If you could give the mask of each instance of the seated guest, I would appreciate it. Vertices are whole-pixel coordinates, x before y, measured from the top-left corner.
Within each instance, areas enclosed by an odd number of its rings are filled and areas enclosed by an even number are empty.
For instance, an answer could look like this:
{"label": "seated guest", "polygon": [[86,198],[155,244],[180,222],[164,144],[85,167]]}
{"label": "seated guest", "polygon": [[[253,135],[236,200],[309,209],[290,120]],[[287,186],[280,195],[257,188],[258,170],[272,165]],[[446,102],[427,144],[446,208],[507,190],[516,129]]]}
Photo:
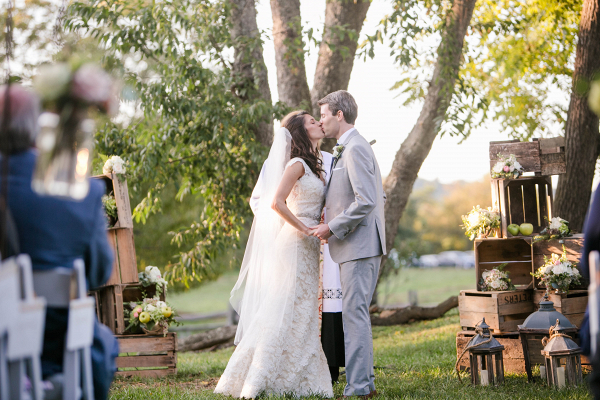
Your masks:
{"label": "seated guest", "polygon": [[[46,270],[58,267],[72,267],[74,259],[82,258],[85,263],[88,289],[93,289],[103,284],[109,279],[112,269],[113,255],[107,239],[106,222],[101,200],[104,190],[102,182],[91,180],[88,196],[81,201],[73,201],[47,196],[41,196],[32,191],[31,184],[37,156],[34,144],[38,130],[39,100],[33,93],[17,85],[10,85],[10,122],[2,140],[9,144],[8,202],[20,252],[31,256],[33,270]],[[93,374],[95,398],[99,400],[108,398],[108,390],[116,369],[114,360],[118,353],[117,341],[107,327],[96,321],[92,351]],[[48,308],[46,318],[42,363],[43,379],[55,380],[56,376],[62,372],[63,355],[68,317],[68,309]],[[4,118],[6,87],[0,87],[0,119]]]}

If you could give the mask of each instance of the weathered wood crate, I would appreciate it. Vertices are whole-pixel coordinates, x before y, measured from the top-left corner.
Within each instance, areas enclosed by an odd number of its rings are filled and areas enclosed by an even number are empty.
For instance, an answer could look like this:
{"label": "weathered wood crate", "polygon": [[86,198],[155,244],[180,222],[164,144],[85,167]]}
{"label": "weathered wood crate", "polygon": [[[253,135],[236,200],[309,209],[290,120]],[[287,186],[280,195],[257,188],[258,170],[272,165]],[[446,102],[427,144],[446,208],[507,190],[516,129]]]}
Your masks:
{"label": "weathered wood crate", "polygon": [[[568,294],[556,294],[552,291],[549,296],[549,300],[553,302],[556,310],[561,313],[573,324],[578,327],[580,327],[584,317],[588,301],[588,290],[570,290]],[[533,296],[536,311],[539,308],[539,303],[542,299],[545,293],[545,290],[535,290]]]}
{"label": "weathered wood crate", "polygon": [[525,172],[533,172],[538,176],[546,176],[566,173],[566,167],[565,144],[564,137],[547,138],[537,138],[530,142],[522,142],[518,140],[502,141],[498,141],[490,142],[489,150],[490,162],[490,171],[498,161],[498,154],[505,156],[512,154],[516,155],[517,160],[523,167]]}
{"label": "weathered wood crate", "polygon": [[111,275],[105,286],[133,283],[139,282],[138,277],[137,264],[133,232],[133,224],[128,193],[127,180],[112,173],[112,176],[102,175],[92,177],[101,180],[105,185],[107,194],[113,192],[117,206],[117,210],[118,218],[116,224],[107,230],[108,240],[114,252],[115,258]]}
{"label": "weathered wood crate", "polygon": [[492,206],[500,212],[501,222],[501,231],[502,237],[507,238],[513,237],[507,229],[508,225],[513,224],[520,225],[525,222],[533,224],[533,233],[538,233],[547,226],[546,218],[550,219],[552,215],[552,203],[553,199],[552,188],[552,182],[549,176],[542,177],[524,177],[517,179],[491,179],[492,202]]}
{"label": "weathered wood crate", "polygon": [[533,253],[531,244],[532,240],[530,237],[514,237],[502,239],[496,238],[477,239],[474,241],[475,263],[476,286],[477,290],[481,290],[480,281],[482,274],[485,270],[491,270],[504,263],[507,264],[503,271],[508,272],[513,284],[519,289],[529,289],[533,288],[533,278],[531,274],[533,267],[532,261],[533,257]]}
{"label": "weathered wood crate", "polygon": [[161,336],[141,335],[125,335],[117,336],[120,353],[116,360],[116,365],[118,370],[117,375],[123,377],[149,377],[153,378],[166,376],[177,372],[177,335],[173,332],[169,332],[165,337]]}
{"label": "weathered wood crate", "polygon": [[[99,321],[111,329],[114,334],[119,335],[126,333],[126,329],[128,322],[124,316],[124,308],[127,303],[134,301],[141,301],[144,297],[151,298],[156,294],[155,286],[144,287],[140,284],[123,284],[117,285],[106,286],[92,292],[96,299],[96,310]],[[161,301],[166,301],[164,292],[160,296]]]}
{"label": "weathered wood crate", "polygon": [[[583,234],[576,234],[572,236],[564,238],[545,241],[541,241],[533,243],[533,266],[535,270],[544,265],[544,256],[549,259],[553,253],[558,254],[562,254],[564,245],[569,261],[575,264],[579,264],[583,250],[584,239]],[[572,289],[577,290],[586,290],[588,286],[589,282],[583,279],[582,280],[580,285],[573,286]],[[535,288],[542,289],[543,287],[539,286],[539,280],[535,279]]]}
{"label": "weathered wood crate", "polygon": [[523,323],[526,318],[534,311],[534,306],[532,302],[533,296],[531,288],[526,290],[484,292],[472,290],[465,290],[461,291],[458,299],[459,303],[460,324],[464,330],[474,329],[477,324],[484,318],[494,333],[506,333],[515,332],[518,330],[517,326]]}
{"label": "weathered wood crate", "polygon": [[[526,373],[525,362],[522,343],[518,333],[498,334],[494,333],[493,336],[499,343],[505,347],[503,354],[503,360],[505,372],[521,374]],[[456,339],[457,357],[461,354],[471,338],[475,335],[475,331],[462,331],[457,333]],[[532,364],[538,364],[543,365],[543,356],[540,354],[543,347],[541,343],[542,335],[537,338],[528,342],[528,344],[540,356],[533,360]],[[469,363],[468,354],[465,355],[459,364],[459,370],[464,371],[469,370]],[[591,366],[590,361],[584,356],[582,356],[582,365],[585,365],[584,370],[591,371]],[[579,343],[577,334],[574,340]]]}

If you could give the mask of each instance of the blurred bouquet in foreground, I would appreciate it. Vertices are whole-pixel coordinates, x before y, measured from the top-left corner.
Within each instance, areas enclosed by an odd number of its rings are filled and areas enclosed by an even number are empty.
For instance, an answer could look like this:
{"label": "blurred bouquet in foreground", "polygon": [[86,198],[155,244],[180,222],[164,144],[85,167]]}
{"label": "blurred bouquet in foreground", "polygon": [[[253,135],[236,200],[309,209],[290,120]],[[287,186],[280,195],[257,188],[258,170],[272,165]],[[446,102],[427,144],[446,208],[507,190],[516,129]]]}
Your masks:
{"label": "blurred bouquet in foreground", "polygon": [[492,169],[491,176],[493,178],[512,178],[517,179],[523,172],[523,168],[520,163],[516,160],[516,156],[513,154],[508,155],[510,156],[505,156],[498,154],[499,161],[496,163]]}
{"label": "blurred bouquet in foreground", "polygon": [[494,231],[500,227],[500,215],[490,207],[486,210],[477,205],[467,215],[463,215],[462,218],[463,225],[462,226],[465,230],[465,235],[469,237],[470,240],[474,240],[477,237],[485,238],[491,235]]}
{"label": "blurred bouquet in foreground", "polygon": [[504,267],[508,264],[504,263],[495,268],[490,271],[485,269],[481,277],[480,284],[482,291],[499,291],[514,290],[516,286],[514,286],[509,278],[508,272],[503,271]]}
{"label": "blurred bouquet in foreground", "polygon": [[531,273],[532,276],[541,280],[540,285],[545,287],[548,292],[552,287],[558,292],[568,293],[569,287],[573,284],[579,284],[580,282],[581,275],[578,270],[567,258],[566,250],[563,244],[563,251],[562,255],[554,254],[549,259],[544,255],[545,264],[539,268],[535,273]]}
{"label": "blurred bouquet in foreground", "polygon": [[152,299],[147,298],[140,302],[133,302],[129,303],[130,310],[125,309],[125,317],[129,319],[129,323],[126,330],[130,331],[134,329],[139,326],[145,333],[152,334],[159,334],[166,335],[170,324],[177,321],[174,319],[177,314],[169,304],[156,298]]}

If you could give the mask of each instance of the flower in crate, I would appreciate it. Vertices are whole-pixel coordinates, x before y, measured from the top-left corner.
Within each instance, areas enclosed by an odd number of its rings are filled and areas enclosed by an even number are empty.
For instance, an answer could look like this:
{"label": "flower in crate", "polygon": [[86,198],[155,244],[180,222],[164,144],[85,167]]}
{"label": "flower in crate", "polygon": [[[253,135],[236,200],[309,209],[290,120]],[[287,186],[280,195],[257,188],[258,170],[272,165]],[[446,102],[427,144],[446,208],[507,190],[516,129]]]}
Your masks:
{"label": "flower in crate", "polygon": [[167,303],[156,298],[146,298],[139,302],[132,302],[124,309],[125,317],[129,322],[126,331],[133,331],[138,327],[142,329],[145,333],[166,334],[170,325],[174,323],[179,324],[174,318],[178,315],[173,308]]}
{"label": "flower in crate", "polygon": [[567,293],[572,284],[579,284],[581,279],[581,275],[575,265],[568,260],[566,250],[563,244],[563,252],[561,255],[557,254],[552,254],[550,258],[544,257],[545,262],[543,266],[539,267],[535,273],[531,273],[531,275],[540,280],[540,286],[545,287],[547,291],[552,288],[558,291]]}
{"label": "flower in crate", "polygon": [[121,157],[117,156],[112,156],[106,161],[103,167],[103,172],[105,175],[109,175],[112,173],[123,175],[126,171],[125,162]]}
{"label": "flower in crate", "polygon": [[498,212],[489,207],[487,209],[483,209],[477,204],[467,215],[463,215],[462,218],[463,225],[462,226],[465,230],[465,234],[471,241],[477,237],[487,237],[496,229],[500,227],[500,216]]}
{"label": "flower in crate", "polygon": [[549,221],[546,216],[545,218],[549,225],[541,231],[540,234],[534,237],[534,242],[545,240],[557,239],[559,238],[566,237],[571,235],[569,226],[569,222],[559,217],[554,217]]}
{"label": "flower in crate", "polygon": [[110,227],[114,226],[118,218],[116,201],[111,191],[111,194],[102,196],[102,202],[107,218],[109,228]]}
{"label": "flower in crate", "polygon": [[508,155],[510,156],[505,156],[501,154],[498,154],[499,161],[493,166],[491,173],[491,178],[512,178],[517,179],[524,171],[524,170],[520,163],[516,160],[516,156],[513,154]]}
{"label": "flower in crate", "polygon": [[480,281],[480,286],[482,291],[499,291],[514,290],[515,288],[510,279],[508,273],[502,269],[508,264],[504,263],[495,268],[490,271],[486,270],[482,273],[482,277]]}
{"label": "flower in crate", "polygon": [[156,296],[160,296],[163,292],[163,290],[166,291],[167,285],[167,281],[163,278],[159,269],[155,266],[147,266],[144,271],[138,273],[138,278],[140,283],[145,287],[147,287],[151,285],[155,285],[156,289]]}

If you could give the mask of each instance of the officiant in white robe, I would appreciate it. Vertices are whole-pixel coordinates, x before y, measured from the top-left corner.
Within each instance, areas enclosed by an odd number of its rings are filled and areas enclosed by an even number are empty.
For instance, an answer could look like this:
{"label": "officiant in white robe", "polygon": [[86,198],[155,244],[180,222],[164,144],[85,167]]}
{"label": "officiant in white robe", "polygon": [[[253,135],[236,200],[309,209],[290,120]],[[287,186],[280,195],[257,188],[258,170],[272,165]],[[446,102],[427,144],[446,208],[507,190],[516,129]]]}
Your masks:
{"label": "officiant in white robe", "polygon": [[[339,368],[345,366],[344,335],[342,317],[342,290],[341,286],[339,265],[333,261],[329,253],[329,245],[325,243],[322,247],[323,264],[322,283],[322,314],[321,341],[333,382],[337,382],[339,378]],[[321,151],[326,183],[329,183],[331,166],[334,157],[329,153]],[[261,194],[256,190],[261,186],[257,182],[249,203],[254,213],[257,209]],[[259,176],[259,182],[264,172],[264,163]]]}

